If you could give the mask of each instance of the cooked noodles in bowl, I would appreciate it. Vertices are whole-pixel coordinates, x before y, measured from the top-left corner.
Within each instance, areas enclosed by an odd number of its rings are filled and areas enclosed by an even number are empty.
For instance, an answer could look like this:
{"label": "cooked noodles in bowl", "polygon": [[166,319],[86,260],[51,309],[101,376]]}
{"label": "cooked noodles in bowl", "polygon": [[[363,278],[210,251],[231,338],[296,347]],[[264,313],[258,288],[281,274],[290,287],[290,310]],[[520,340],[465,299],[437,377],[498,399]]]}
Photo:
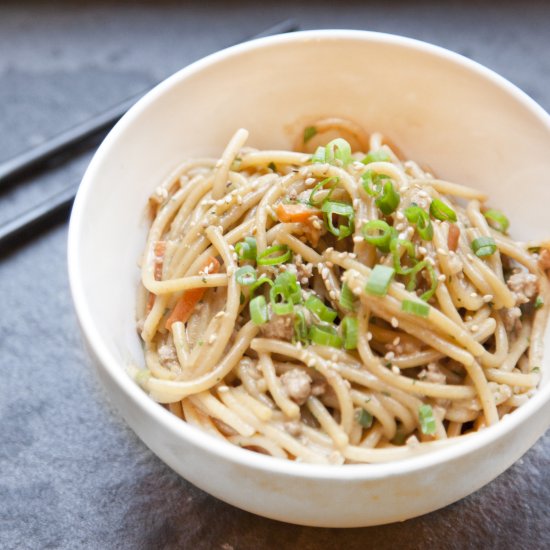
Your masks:
{"label": "cooked noodles in bowl", "polygon": [[153,218],[142,263],[142,285],[138,302],[138,327],[144,343],[146,369],[135,372],[137,381],[155,399],[185,421],[233,444],[277,457],[315,463],[369,463],[396,460],[456,442],[471,433],[486,428],[525,403],[537,389],[542,361],[542,340],[550,304],[546,270],[550,269],[550,242],[516,242],[509,234],[508,218],[488,205],[488,196],[466,185],[445,181],[402,155],[379,134],[366,135],[363,129],[344,119],[323,119],[306,128],[293,151],[256,150],[246,146],[247,131],[238,129],[220,158],[188,160],[154,190],[149,206]]}

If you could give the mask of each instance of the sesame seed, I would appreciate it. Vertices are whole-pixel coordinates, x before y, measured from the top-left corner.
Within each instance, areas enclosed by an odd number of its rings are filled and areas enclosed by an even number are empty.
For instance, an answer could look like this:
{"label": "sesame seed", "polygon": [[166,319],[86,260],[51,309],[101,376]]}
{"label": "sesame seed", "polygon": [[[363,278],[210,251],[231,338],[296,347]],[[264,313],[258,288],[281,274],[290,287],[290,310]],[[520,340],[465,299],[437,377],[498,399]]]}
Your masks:
{"label": "sesame seed", "polygon": [[473,332],[477,332],[479,330],[479,326],[476,324],[475,324],[471,326],[470,329]]}
{"label": "sesame seed", "polygon": [[438,281],[443,282],[447,279],[446,278],[445,274],[441,274],[437,277],[438,279]]}
{"label": "sesame seed", "polygon": [[474,298],[478,297],[478,296],[477,292],[471,292],[470,295],[470,297]]}
{"label": "sesame seed", "polygon": [[394,374],[400,374],[401,372],[400,368],[395,365],[392,365],[391,369]]}
{"label": "sesame seed", "polygon": [[384,358],[389,361],[393,360],[395,357],[395,353],[391,351],[385,354]]}
{"label": "sesame seed", "polygon": [[494,297],[492,294],[487,294],[483,296],[483,301],[486,303],[493,301]]}
{"label": "sesame seed", "polygon": [[400,211],[397,211],[395,215],[395,218],[400,221],[403,221],[405,218],[404,214]]}
{"label": "sesame seed", "polygon": [[223,393],[227,392],[229,391],[229,387],[224,385],[218,387],[218,392]]}
{"label": "sesame seed", "polygon": [[437,250],[438,254],[443,255],[441,256],[446,256],[448,255],[446,251],[442,248],[438,248]]}
{"label": "sesame seed", "polygon": [[333,262],[329,261],[326,262],[327,267],[332,268],[334,266]]}
{"label": "sesame seed", "polygon": [[353,237],[353,241],[356,243],[362,242],[364,240],[362,236],[357,235]]}
{"label": "sesame seed", "polygon": [[327,267],[323,267],[323,269],[321,271],[321,275],[324,280],[326,280],[327,279],[329,275],[329,271]]}
{"label": "sesame seed", "polygon": [[306,179],[305,182],[306,185],[312,185],[316,183],[316,179],[312,177],[310,177]]}
{"label": "sesame seed", "polygon": [[373,335],[370,331],[368,332],[367,333],[367,340],[370,341],[373,339]]}
{"label": "sesame seed", "polygon": [[395,337],[392,343],[395,346],[399,345],[400,341],[400,337],[398,336],[396,337]]}
{"label": "sesame seed", "polygon": [[473,261],[474,261],[474,258],[469,252],[466,256],[468,260]]}
{"label": "sesame seed", "polygon": [[211,334],[208,340],[209,345],[210,344],[213,344],[217,338],[217,336],[214,332],[213,334]]}
{"label": "sesame seed", "polygon": [[397,328],[399,326],[399,322],[397,318],[396,317],[392,317],[391,320],[391,324],[393,328]]}
{"label": "sesame seed", "polygon": [[329,296],[332,300],[336,300],[337,298],[337,297],[336,293],[332,290],[329,292]]}

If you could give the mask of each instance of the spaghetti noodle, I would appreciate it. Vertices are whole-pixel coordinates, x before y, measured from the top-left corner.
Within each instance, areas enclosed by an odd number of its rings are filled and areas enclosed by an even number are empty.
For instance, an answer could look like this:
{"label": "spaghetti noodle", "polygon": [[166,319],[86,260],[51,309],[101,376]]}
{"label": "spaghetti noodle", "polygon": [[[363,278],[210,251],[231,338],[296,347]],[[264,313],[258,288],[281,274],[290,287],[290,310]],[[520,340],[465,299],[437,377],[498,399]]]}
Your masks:
{"label": "spaghetti noodle", "polygon": [[503,214],[484,205],[488,197],[475,189],[438,179],[411,160],[403,161],[379,133],[369,136],[357,125],[341,119],[325,119],[305,129],[297,151],[259,151],[245,146],[248,132],[238,129],[220,159],[198,159],[184,163],[159,186],[149,201],[153,217],[142,264],[142,284],[138,302],[138,326],[144,343],[146,367],[136,377],[148,394],[181,418],[218,438],[276,457],[316,463],[381,462],[400,459],[459,441],[470,433],[488,427],[526,402],[538,386],[542,361],[542,341],[550,304],[547,271],[550,267],[550,242],[518,243],[508,236],[508,220]]}

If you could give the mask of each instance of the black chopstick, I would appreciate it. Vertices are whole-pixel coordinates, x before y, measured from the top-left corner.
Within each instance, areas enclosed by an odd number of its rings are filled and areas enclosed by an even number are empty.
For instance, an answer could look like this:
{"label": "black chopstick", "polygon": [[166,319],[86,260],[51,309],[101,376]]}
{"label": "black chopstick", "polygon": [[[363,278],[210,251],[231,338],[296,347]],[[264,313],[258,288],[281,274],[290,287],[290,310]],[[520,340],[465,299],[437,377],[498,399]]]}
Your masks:
{"label": "black chopstick", "polygon": [[[114,125],[131,106],[143,95],[149,90],[143,92],[125,100],[119,104],[85,122],[66,131],[43,144],[0,164],[0,187],[17,177],[27,173],[31,170],[53,158],[60,153],[66,153],[88,138]],[[0,226],[0,250],[2,250],[18,236],[30,236],[58,214],[68,211],[75,197],[79,184],[76,183],[55,194]],[[278,34],[293,32],[299,30],[299,24],[291,19],[287,19],[250,38],[255,39]]]}

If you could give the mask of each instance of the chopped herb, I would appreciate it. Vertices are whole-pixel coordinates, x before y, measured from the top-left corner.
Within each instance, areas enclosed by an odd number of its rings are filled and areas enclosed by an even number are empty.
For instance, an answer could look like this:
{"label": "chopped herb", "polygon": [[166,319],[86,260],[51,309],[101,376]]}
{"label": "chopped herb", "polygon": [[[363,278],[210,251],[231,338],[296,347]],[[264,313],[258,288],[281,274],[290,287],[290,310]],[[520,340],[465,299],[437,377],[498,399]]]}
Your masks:
{"label": "chopped herb", "polygon": [[280,245],[275,245],[268,248],[263,252],[257,256],[257,263],[260,265],[276,265],[284,263],[288,261],[292,258],[292,253],[287,245],[282,245],[278,244]]}
{"label": "chopped herb", "polygon": [[322,345],[338,348],[342,348],[342,338],[338,335],[334,326],[330,325],[311,325],[309,332],[309,337],[312,343]]}
{"label": "chopped herb", "polygon": [[430,306],[422,302],[418,302],[410,300],[403,300],[402,305],[402,311],[416,315],[422,317],[428,317],[430,310]]}
{"label": "chopped herb", "polygon": [[270,162],[268,165],[269,170],[270,169],[274,172],[276,172],[277,171],[276,166],[274,162]]}
{"label": "chopped herb", "polygon": [[418,233],[423,240],[430,241],[433,237],[433,228],[428,213],[418,206],[414,204],[405,209],[404,213],[408,221],[414,223],[416,226]]}
{"label": "chopped herb", "polygon": [[457,217],[455,211],[442,201],[439,199],[433,199],[430,205],[430,213],[433,217],[442,221],[446,221],[457,222]]}
{"label": "chopped herb", "polygon": [[314,126],[309,126],[304,129],[303,142],[305,144],[315,136],[318,132],[316,127]]}
{"label": "chopped herb", "polygon": [[367,429],[371,427],[373,423],[373,416],[368,412],[364,409],[361,408],[358,412],[357,415],[357,420],[358,422],[362,427]]}
{"label": "chopped herb", "polygon": [[538,295],[535,301],[534,305],[535,309],[539,309],[543,307],[544,303],[544,300],[542,296]]}
{"label": "chopped herb", "polygon": [[493,228],[503,233],[506,233],[509,227],[509,220],[501,211],[493,209],[488,210],[483,213],[485,217]]}
{"label": "chopped herb", "polygon": [[486,237],[482,236],[475,239],[471,242],[471,247],[475,254],[479,257],[484,257],[489,256],[493,254],[497,251],[497,247],[495,242],[492,237]]}
{"label": "chopped herb", "polygon": [[380,150],[371,151],[363,158],[361,162],[366,165],[373,162],[387,162],[391,160],[389,153],[383,149],[378,149]]}
{"label": "chopped herb", "polygon": [[368,294],[379,296],[385,296],[395,273],[394,269],[390,267],[378,264],[373,269],[366,283],[365,289]]}
{"label": "chopped herb", "polygon": [[258,325],[262,325],[268,321],[268,311],[266,301],[264,296],[260,295],[252,299],[249,304],[249,309],[252,320],[254,324]]}
{"label": "chopped herb", "polygon": [[356,310],[356,298],[352,291],[346,283],[343,283],[339,299],[339,303],[344,309],[352,311]]}
{"label": "chopped herb", "polygon": [[[352,234],[354,230],[354,222],[355,214],[352,206],[346,203],[333,201],[325,200],[321,209],[324,214],[325,222],[330,233],[331,233],[340,239],[344,238]],[[333,216],[338,216],[347,220],[347,224],[338,224],[338,229],[334,224]]]}
{"label": "chopped herb", "polygon": [[431,435],[435,434],[436,430],[436,422],[433,411],[431,405],[425,404],[419,407],[419,415],[420,427],[423,434],[427,435]]}
{"label": "chopped herb", "polygon": [[389,180],[385,182],[381,196],[380,196],[375,200],[375,204],[380,210],[383,214],[388,215],[394,212],[397,208],[400,202],[400,196],[393,186],[392,182]]}

